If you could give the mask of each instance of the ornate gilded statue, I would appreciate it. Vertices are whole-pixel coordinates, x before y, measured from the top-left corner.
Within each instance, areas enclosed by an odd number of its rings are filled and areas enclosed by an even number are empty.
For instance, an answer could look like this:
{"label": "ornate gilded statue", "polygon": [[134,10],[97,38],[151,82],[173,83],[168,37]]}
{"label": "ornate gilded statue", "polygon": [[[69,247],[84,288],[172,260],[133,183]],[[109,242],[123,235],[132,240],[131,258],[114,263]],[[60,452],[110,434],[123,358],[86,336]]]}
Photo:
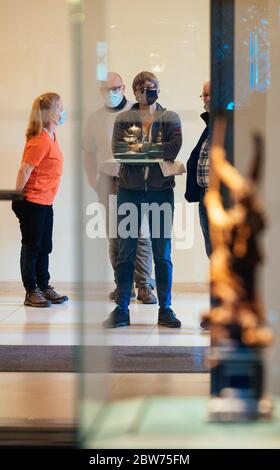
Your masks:
{"label": "ornate gilded statue", "polygon": [[[211,161],[210,187],[205,197],[205,202],[209,219],[211,239],[213,250],[211,258],[211,292],[216,301],[208,315],[210,325],[212,345],[216,351],[212,356],[212,396],[228,399],[228,414],[221,411],[220,416],[234,416],[243,419],[259,417],[259,401],[263,396],[263,367],[261,353],[261,348],[270,344],[272,340],[272,332],[266,324],[263,305],[258,296],[257,269],[263,258],[260,246],[260,237],[265,227],[266,222],[263,208],[256,194],[257,185],[260,179],[263,159],[263,143],[260,134],[253,135],[254,152],[247,180],[226,160],[223,145],[225,130],[225,121],[220,118],[215,123],[210,157]],[[231,204],[227,210],[224,206],[220,189],[222,182],[227,189]],[[243,399],[243,412],[231,414],[230,407]],[[246,405],[244,409],[244,396]]]}

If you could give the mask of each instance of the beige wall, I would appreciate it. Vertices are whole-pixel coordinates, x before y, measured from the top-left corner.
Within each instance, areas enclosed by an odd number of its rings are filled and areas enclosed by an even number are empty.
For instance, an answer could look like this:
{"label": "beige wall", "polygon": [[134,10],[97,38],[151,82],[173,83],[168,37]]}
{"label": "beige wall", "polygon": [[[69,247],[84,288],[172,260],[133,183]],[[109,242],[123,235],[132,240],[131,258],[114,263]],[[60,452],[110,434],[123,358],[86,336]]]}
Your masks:
{"label": "beige wall", "polygon": [[[79,158],[72,138],[76,129],[73,88],[73,39],[71,29],[69,6],[80,2],[60,0],[1,0],[0,47],[1,69],[0,92],[0,159],[1,163],[0,188],[13,188],[24,145],[24,134],[32,101],[40,93],[51,90],[61,93],[69,117],[65,126],[58,130],[58,138],[65,157],[64,173],[60,190],[55,203],[54,249],[51,259],[51,270],[54,280],[72,281],[77,279],[74,260],[77,246],[75,235],[76,172],[75,159]],[[83,106],[85,118],[101,105],[98,82],[96,78],[96,41],[105,41],[108,47],[107,62],[108,69],[120,71],[127,85],[127,97],[132,99],[131,82],[134,75],[142,69],[154,70],[158,74],[161,84],[160,104],[178,112],[182,119],[184,143],[179,158],[185,162],[204,127],[199,116],[203,109],[199,96],[202,84],[209,76],[209,0],[190,1],[176,0],[169,2],[143,0],[139,6],[132,9],[129,0],[85,0],[84,44],[82,58],[84,77],[81,86],[83,94]],[[174,281],[203,282],[208,278],[208,265],[197,215],[197,205],[189,205],[187,220],[188,239],[192,239],[192,230],[194,226],[194,245],[187,249],[174,249]],[[19,264],[20,236],[17,222],[10,208],[10,203],[2,202],[0,206],[1,227],[0,234],[0,255],[1,261],[0,280],[20,280]],[[98,243],[86,238],[84,225],[80,231],[84,245],[84,279],[88,281],[113,280],[107,250],[107,242]],[[97,197],[83,179],[84,198],[82,209],[86,224],[85,208]],[[177,177],[176,201],[184,203],[185,177]]]}
{"label": "beige wall", "polygon": [[[74,213],[73,209],[75,185],[74,178],[74,159],[72,137],[74,124],[72,118],[72,88],[70,26],[68,6],[64,0],[22,0],[1,0],[0,33],[0,51],[1,69],[0,92],[0,159],[1,163],[0,188],[13,188],[25,141],[24,135],[33,98],[46,91],[55,91],[61,94],[65,108],[70,115],[66,125],[57,130],[59,142],[65,157],[64,173],[59,193],[55,205],[54,251],[51,260],[51,269],[54,279],[70,281],[75,279],[74,259],[75,243],[73,236]],[[10,202],[1,202],[0,207],[1,228],[0,233],[0,280],[20,280],[19,263],[20,235],[16,218],[10,209]]]}

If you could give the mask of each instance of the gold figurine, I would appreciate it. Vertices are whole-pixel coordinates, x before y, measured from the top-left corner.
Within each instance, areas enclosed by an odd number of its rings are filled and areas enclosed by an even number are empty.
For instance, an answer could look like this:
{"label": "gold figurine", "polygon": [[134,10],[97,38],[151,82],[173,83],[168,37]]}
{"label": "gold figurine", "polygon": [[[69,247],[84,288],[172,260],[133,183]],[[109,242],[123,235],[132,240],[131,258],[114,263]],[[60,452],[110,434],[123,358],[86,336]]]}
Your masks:
{"label": "gold figurine", "polygon": [[[272,342],[272,333],[265,321],[264,309],[257,292],[257,268],[263,259],[262,251],[260,247],[260,236],[265,227],[266,223],[263,207],[257,197],[256,190],[261,174],[263,159],[263,142],[261,136],[255,132],[253,137],[254,151],[252,162],[246,180],[226,159],[223,145],[225,132],[225,121],[219,117],[215,124],[210,157],[211,161],[210,180],[210,186],[205,196],[205,203],[209,219],[211,240],[213,249],[211,259],[211,294],[217,301],[217,305],[212,307],[208,315],[204,315],[204,319],[209,319],[213,344],[235,340],[240,341],[241,346],[264,347]],[[221,182],[228,190],[231,203],[230,209],[225,209],[220,192]]]}

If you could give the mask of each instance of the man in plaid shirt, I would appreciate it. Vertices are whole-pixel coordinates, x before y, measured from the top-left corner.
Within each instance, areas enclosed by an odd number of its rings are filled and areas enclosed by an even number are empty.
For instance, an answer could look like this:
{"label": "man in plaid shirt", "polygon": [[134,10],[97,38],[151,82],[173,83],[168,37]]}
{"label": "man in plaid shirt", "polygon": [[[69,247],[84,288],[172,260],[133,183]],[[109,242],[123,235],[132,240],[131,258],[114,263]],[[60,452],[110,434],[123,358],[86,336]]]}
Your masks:
{"label": "man in plaid shirt", "polygon": [[[204,237],[207,256],[209,257],[212,251],[207,213],[204,203],[204,197],[209,185],[209,169],[210,164],[209,159],[210,140],[209,131],[210,94],[210,82],[206,82],[203,87],[202,93],[200,96],[204,103],[205,112],[200,115],[206,125],[195,147],[192,151],[187,163],[187,174],[185,198],[189,202],[199,202],[199,211],[200,223]],[[209,329],[209,324],[208,320],[202,320],[200,326],[204,329]],[[211,303],[217,302],[211,295]]]}
{"label": "man in plaid shirt", "polygon": [[197,182],[199,186],[205,190],[207,190],[209,185],[209,157],[208,157],[210,141],[209,143],[209,136],[208,136],[202,145],[199,157],[197,169]]}
{"label": "man in plaid shirt", "polygon": [[[209,177],[210,163],[209,158],[210,140],[209,133],[206,138],[202,144],[199,155],[197,166],[197,183],[200,188],[199,209],[200,223],[204,237],[206,251],[208,258],[211,254],[212,250],[209,229],[208,219],[206,209],[204,203],[204,196],[209,186]],[[203,87],[201,97],[204,103],[205,115],[207,112],[207,118],[209,118],[210,106],[210,82],[206,82]]]}

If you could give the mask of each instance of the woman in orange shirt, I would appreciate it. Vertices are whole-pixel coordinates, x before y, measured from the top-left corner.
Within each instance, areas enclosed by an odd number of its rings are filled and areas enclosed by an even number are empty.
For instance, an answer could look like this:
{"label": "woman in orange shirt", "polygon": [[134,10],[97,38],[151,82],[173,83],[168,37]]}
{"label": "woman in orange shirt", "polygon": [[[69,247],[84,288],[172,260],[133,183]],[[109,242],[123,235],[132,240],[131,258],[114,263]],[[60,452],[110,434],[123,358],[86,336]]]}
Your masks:
{"label": "woman in orange shirt", "polygon": [[52,249],[53,213],[52,205],[59,186],[63,163],[63,156],[58,145],[55,132],[56,127],[65,122],[65,113],[60,96],[55,93],[45,93],[36,98],[33,105],[26,134],[26,143],[23,154],[21,165],[17,175],[16,190],[23,190],[23,201],[13,201],[12,208],[19,220],[22,237],[22,242],[20,262],[22,280],[26,291],[26,295],[24,304],[35,307],[47,307],[54,303],[61,303],[67,301],[69,297],[57,294],[49,282],[49,255]]}

